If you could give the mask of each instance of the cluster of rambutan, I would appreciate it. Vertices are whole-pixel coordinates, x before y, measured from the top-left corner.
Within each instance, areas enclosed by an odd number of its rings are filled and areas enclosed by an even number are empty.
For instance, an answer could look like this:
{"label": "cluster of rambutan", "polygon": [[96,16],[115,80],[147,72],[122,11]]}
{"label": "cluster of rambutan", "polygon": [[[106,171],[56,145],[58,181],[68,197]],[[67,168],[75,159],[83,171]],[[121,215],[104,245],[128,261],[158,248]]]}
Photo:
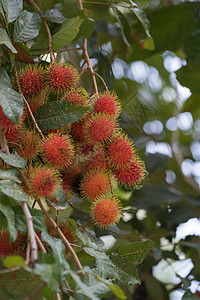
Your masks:
{"label": "cluster of rambutan", "polygon": [[13,124],[0,109],[0,125],[4,130],[10,147],[29,162],[24,174],[28,179],[28,186],[24,187],[28,195],[38,198],[47,198],[54,203],[56,194],[62,186],[68,199],[74,195],[81,196],[87,200],[94,223],[98,226],[106,228],[119,221],[121,214],[121,205],[118,199],[113,195],[113,187],[118,183],[128,187],[132,187],[140,183],[145,173],[145,166],[136,153],[133,143],[121,130],[117,121],[121,108],[117,95],[113,92],[105,91],[90,98],[86,90],[78,87],[79,75],[76,69],[69,64],[57,63],[52,63],[45,70],[41,67],[29,65],[19,73],[19,82],[20,88],[26,98],[32,112],[49,100],[49,94],[55,94],[60,101],[69,101],[74,105],[78,105],[89,108],[87,112],[76,122],[58,129],[46,131],[43,139],[33,130],[26,127],[24,121],[29,119],[29,112],[25,110],[17,125]]}

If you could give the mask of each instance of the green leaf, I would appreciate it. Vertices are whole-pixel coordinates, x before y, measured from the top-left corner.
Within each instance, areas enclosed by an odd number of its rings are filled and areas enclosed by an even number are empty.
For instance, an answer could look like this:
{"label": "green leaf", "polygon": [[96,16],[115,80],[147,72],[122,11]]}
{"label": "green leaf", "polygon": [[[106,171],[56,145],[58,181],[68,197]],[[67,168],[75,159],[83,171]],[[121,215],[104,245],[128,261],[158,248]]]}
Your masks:
{"label": "green leaf", "polygon": [[16,153],[11,153],[13,154],[8,155],[4,153],[0,152],[0,158],[4,160],[7,163],[12,166],[19,168],[24,168],[26,165],[26,161],[22,158]]}
{"label": "green leaf", "polygon": [[86,228],[84,228],[85,231],[91,241],[92,242],[96,244],[97,245],[97,249],[100,250],[104,245],[104,243],[102,239],[98,238],[94,232],[89,230]]}
{"label": "green leaf", "polygon": [[13,180],[3,180],[1,181],[0,182],[0,186],[1,192],[10,197],[18,201],[27,201],[27,197],[26,194],[20,186]]}
{"label": "green leaf", "polygon": [[195,294],[193,294],[190,290],[186,290],[184,294],[181,299],[184,300],[197,300],[200,298]]}
{"label": "green leaf", "polygon": [[66,20],[68,20],[56,9],[47,9],[46,11],[45,9],[44,16],[48,21],[50,21],[56,23],[62,23]]}
{"label": "green leaf", "polygon": [[145,162],[146,168],[148,172],[154,172],[165,168],[169,161],[169,156],[158,153],[153,153],[155,154],[148,153],[146,156]]}
{"label": "green leaf", "polygon": [[2,0],[2,4],[5,12],[6,14],[6,18],[8,22],[9,23],[10,23],[17,19],[17,18],[20,14],[23,8],[23,0]]}
{"label": "green leaf", "polygon": [[138,19],[141,23],[146,33],[147,37],[147,39],[143,40],[144,45],[146,49],[150,50],[154,50],[155,48],[154,42],[153,39],[150,34],[150,23],[146,16],[144,11],[140,9],[136,8],[131,8],[131,9],[137,17]]}
{"label": "green leaf", "polygon": [[118,275],[118,279],[126,285],[134,285],[141,282],[137,271],[136,266],[133,261],[127,258],[117,254],[112,254],[111,259],[116,268]]}
{"label": "green leaf", "polygon": [[39,32],[40,28],[41,20],[39,14],[36,12],[32,13],[25,10],[24,10],[19,17],[15,22],[14,26],[13,37],[14,43],[17,42],[25,42],[31,40],[37,36]]}
{"label": "green leaf", "polygon": [[12,89],[8,87],[8,86],[1,83],[0,84],[0,104],[2,107],[4,113],[12,122],[16,124],[18,123],[18,119],[22,116],[23,112],[23,100],[21,95]]}
{"label": "green leaf", "polygon": [[1,84],[8,86],[6,87],[12,88],[11,82],[10,78],[5,70],[1,67],[0,68],[0,83],[3,83]]}
{"label": "green leaf", "polygon": [[181,69],[176,72],[177,78],[181,85],[188,87],[192,93],[200,94],[200,87],[199,82],[200,78],[199,69],[199,65],[190,63],[188,63],[187,66],[182,67]]}
{"label": "green leaf", "polygon": [[118,254],[129,259],[130,260],[136,265],[141,264],[141,263],[148,252],[149,250],[154,244],[151,240],[147,240],[145,241],[138,242],[132,243],[128,243],[118,248]]}
{"label": "green leaf", "polygon": [[80,17],[75,17],[77,18],[72,18],[65,21],[62,25],[60,29],[57,33],[52,36],[53,50],[56,51],[60,50],[62,48],[73,40],[76,36],[79,30],[79,26],[80,26],[82,22],[83,21],[78,18]]}
{"label": "green leaf", "polygon": [[[42,211],[38,209],[31,209],[29,208],[33,221],[34,230],[39,232],[47,230],[46,229],[46,225],[45,225]],[[26,219],[23,212],[22,208],[18,206],[19,207],[15,207],[16,225],[17,229],[24,232],[27,232],[27,224]]]}
{"label": "green leaf", "polygon": [[21,256],[16,255],[7,257],[3,260],[3,264],[8,268],[18,267],[22,267],[23,268],[25,264],[24,261],[24,260]]}
{"label": "green leaf", "polygon": [[116,297],[122,300],[128,299],[127,298],[124,293],[123,291],[118,285],[110,283],[107,283],[107,281],[103,281],[105,285],[109,287],[109,288]]}
{"label": "green leaf", "polygon": [[13,46],[5,29],[4,28],[0,28],[0,45],[4,44],[7,47],[14,53],[17,53],[17,51]]}
{"label": "green leaf", "polygon": [[123,39],[127,46],[132,46],[130,45],[131,41],[131,38],[130,27],[128,22],[126,18],[117,7],[113,6],[112,7],[113,11],[119,23],[121,28],[122,34]]}
{"label": "green leaf", "polygon": [[12,179],[18,183],[21,183],[21,181],[19,177],[19,172],[15,169],[0,169],[0,179]]}
{"label": "green leaf", "polygon": [[77,121],[87,110],[87,108],[79,107],[81,106],[72,105],[71,103],[64,101],[53,101],[43,105],[34,111],[34,116],[39,127],[42,131],[47,131],[45,130],[59,128],[70,123]]}
{"label": "green leaf", "polygon": [[57,203],[53,203],[52,201],[48,200],[47,201],[54,207],[56,207],[54,208],[58,210],[61,209],[68,208],[69,206],[69,205],[66,199],[66,195],[64,189],[62,188],[60,188],[56,194],[55,196],[54,196],[57,201]]}
{"label": "green leaf", "polygon": [[8,200],[7,196],[1,193],[0,194],[0,210],[5,216],[7,220],[9,235],[9,242],[11,243],[15,241],[17,237],[18,233],[15,227],[15,214],[12,208],[8,202]]}
{"label": "green leaf", "polygon": [[89,38],[92,33],[93,33],[95,26],[95,22],[94,20],[90,18],[86,18],[83,22],[80,27],[80,29],[76,37],[76,39],[81,38],[79,37]]}

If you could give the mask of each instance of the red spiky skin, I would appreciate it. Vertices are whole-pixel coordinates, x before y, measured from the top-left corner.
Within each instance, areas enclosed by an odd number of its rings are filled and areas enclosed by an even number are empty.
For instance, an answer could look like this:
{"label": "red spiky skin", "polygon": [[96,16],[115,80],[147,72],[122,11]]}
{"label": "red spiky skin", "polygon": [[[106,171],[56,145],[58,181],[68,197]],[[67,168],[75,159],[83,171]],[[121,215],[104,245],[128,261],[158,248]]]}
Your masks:
{"label": "red spiky skin", "polygon": [[129,166],[127,168],[121,169],[116,170],[116,171],[115,175],[117,179],[121,184],[126,186],[127,187],[131,187],[136,185],[140,183],[144,179],[146,172],[145,167],[143,162],[138,159],[131,161]]}
{"label": "red spiky skin", "polygon": [[40,140],[38,136],[35,132],[22,129],[19,135],[19,139],[20,147],[18,147],[18,154],[26,159],[31,159],[35,158],[40,149]]}
{"label": "red spiky skin", "polygon": [[10,244],[9,241],[9,235],[8,231],[2,231],[0,235],[0,256],[5,257],[11,255],[18,255],[25,256],[25,252],[23,250],[22,244],[24,239],[24,235],[20,232],[18,232],[18,234],[17,238],[14,242]]}
{"label": "red spiky skin", "polygon": [[113,92],[110,92],[106,91],[96,97],[94,103],[94,111],[97,113],[105,113],[114,118],[117,118],[119,115],[121,110],[121,106],[118,99],[117,95]]}
{"label": "red spiky skin", "polygon": [[61,179],[60,181],[59,175],[57,171],[51,168],[48,168],[44,166],[45,167],[35,167],[37,168],[31,170],[30,172],[30,176],[28,185],[30,190],[35,197],[40,198],[52,196],[54,196],[60,187]]}
{"label": "red spiky skin", "polygon": [[43,69],[39,66],[35,66],[29,65],[24,69],[22,69],[19,73],[19,83],[23,93],[25,97],[32,98],[37,95],[41,93],[41,92],[44,88],[44,73]]}
{"label": "red spiky skin", "polygon": [[92,217],[94,221],[95,225],[100,226],[98,227],[106,228],[109,226],[113,225],[118,222],[121,215],[121,206],[118,200],[114,197],[110,198],[106,197],[98,199],[93,203],[91,211]]}
{"label": "red spiky skin", "polygon": [[71,89],[66,93],[62,99],[62,100],[69,101],[74,105],[80,105],[84,107],[88,105],[89,103],[89,96],[85,89],[84,89],[78,88],[80,89]]}
{"label": "red spiky skin", "polygon": [[65,92],[69,89],[74,88],[77,86],[79,79],[79,75],[77,71],[73,66],[69,64],[57,63],[52,63],[46,71],[46,76],[45,78],[47,87],[51,89],[53,93],[61,93]]}
{"label": "red spiky skin", "polygon": [[73,136],[74,137],[78,140],[81,141],[85,141],[85,134],[83,129],[85,124],[86,124],[87,121],[90,117],[91,116],[90,113],[87,113],[83,115],[82,118],[77,121],[72,123],[71,127],[71,131]]}
{"label": "red spiky skin", "polygon": [[42,149],[45,160],[54,166],[59,169],[63,169],[70,166],[74,159],[74,147],[71,142],[70,138],[66,135],[62,135],[58,133],[59,134],[51,134],[47,137],[42,146]]}
{"label": "red spiky skin", "polygon": [[117,126],[116,122],[109,116],[105,114],[96,114],[90,117],[85,124],[84,129],[84,131],[87,142],[93,145],[97,145],[99,143],[105,142],[109,140],[112,136],[114,133]]}
{"label": "red spiky skin", "polygon": [[106,158],[105,157],[104,153],[99,152],[99,153],[92,154],[90,158],[88,159],[88,163],[86,165],[86,169],[87,171],[97,168],[103,170],[107,170]]}
{"label": "red spiky skin", "polygon": [[100,170],[96,169],[98,170],[92,170],[85,175],[81,184],[81,192],[84,197],[88,200],[93,200],[101,196],[110,190],[110,181],[109,177],[104,171]]}
{"label": "red spiky skin", "polygon": [[117,169],[126,167],[130,164],[131,160],[133,157],[134,150],[133,145],[131,141],[129,141],[127,137],[122,135],[120,135],[115,137],[114,137],[107,147],[107,155],[108,161],[110,165]]}
{"label": "red spiky skin", "polygon": [[78,188],[77,186],[80,180],[81,177],[82,179],[82,169],[78,166],[72,166],[63,176],[62,178],[63,182],[63,188],[66,192],[68,191],[77,193],[76,192],[77,188]]}

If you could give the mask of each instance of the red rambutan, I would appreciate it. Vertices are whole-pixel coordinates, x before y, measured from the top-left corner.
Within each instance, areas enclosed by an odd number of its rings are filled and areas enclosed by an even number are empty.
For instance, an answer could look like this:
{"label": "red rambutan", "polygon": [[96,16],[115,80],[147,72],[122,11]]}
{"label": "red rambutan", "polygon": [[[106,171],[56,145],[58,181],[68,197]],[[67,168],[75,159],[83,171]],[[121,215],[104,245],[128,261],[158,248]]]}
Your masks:
{"label": "red rambutan", "polygon": [[114,137],[107,147],[107,154],[108,161],[110,165],[117,169],[127,167],[130,163],[130,162],[133,157],[134,150],[133,145],[133,144],[126,136],[122,135],[117,135],[119,136]]}
{"label": "red rambutan", "polygon": [[139,160],[139,158],[136,159],[131,161],[129,166],[125,168],[116,170],[115,175],[120,184],[127,186],[125,187],[130,187],[134,186],[138,184],[143,180],[146,173],[146,170],[143,162]]}
{"label": "red rambutan", "polygon": [[43,69],[39,66],[37,66],[27,65],[26,67],[19,72],[19,83],[23,93],[25,97],[31,98],[41,93],[41,92],[44,88],[44,73]]}
{"label": "red rambutan", "polygon": [[20,131],[19,138],[20,147],[18,147],[18,154],[26,159],[32,159],[36,156],[40,149],[40,141],[39,137],[35,132],[24,129]]}
{"label": "red rambutan", "polygon": [[25,256],[25,251],[22,250],[25,250],[23,246],[22,245],[24,240],[24,236],[25,238],[27,237],[20,232],[18,232],[18,234],[17,238],[13,243],[9,243],[9,232],[5,230],[0,233],[0,256],[5,257],[11,255],[18,255]]}
{"label": "red rambutan", "polygon": [[97,96],[94,101],[94,111],[97,113],[105,113],[114,118],[117,118],[119,115],[121,110],[121,106],[120,104],[117,96],[114,92],[106,91],[101,94],[97,95]]}
{"label": "red rambutan", "polygon": [[96,199],[96,200],[93,204],[91,210],[92,217],[94,221],[95,225],[100,226],[98,227],[106,228],[109,226],[113,225],[119,221],[121,214],[121,205],[119,201],[114,197],[111,198],[107,197],[102,197],[104,198]]}
{"label": "red rambutan", "polygon": [[55,93],[61,93],[65,92],[69,89],[74,88],[77,86],[79,80],[79,76],[78,72],[73,66],[69,64],[59,63],[53,63],[54,64],[50,64],[49,68],[46,71],[46,85]]}
{"label": "red rambutan", "polygon": [[33,169],[31,169],[30,174],[29,181],[28,185],[30,190],[34,196],[39,198],[43,197],[54,196],[60,187],[61,185],[61,180],[57,171],[51,168],[49,168],[45,166],[40,166],[42,167],[37,167]]}
{"label": "red rambutan", "polygon": [[62,135],[58,133],[59,134],[50,134],[45,140],[42,146],[42,149],[45,160],[50,163],[57,168],[62,169],[69,166],[72,162],[74,159],[74,147],[71,142],[70,138],[66,135]]}
{"label": "red rambutan", "polygon": [[75,88],[71,89],[66,93],[62,99],[62,100],[69,101],[74,105],[80,105],[84,107],[88,105],[89,103],[89,96],[86,90],[82,88],[74,89]]}
{"label": "red rambutan", "polygon": [[79,189],[79,184],[80,180],[82,177],[82,169],[78,166],[73,166],[68,169],[68,170],[63,176],[62,178],[63,182],[63,188],[67,193],[67,191],[71,191],[77,193],[78,187]]}
{"label": "red rambutan", "polygon": [[85,174],[85,175],[81,183],[81,193],[85,198],[89,200],[93,200],[101,196],[110,190],[110,180],[108,174],[106,174],[106,172],[101,170],[95,169],[96,170],[92,170]]}
{"label": "red rambutan", "polygon": [[107,168],[106,159],[104,153],[100,152],[96,153],[95,153],[90,156],[86,165],[86,170],[88,171],[96,168],[106,170]]}
{"label": "red rambutan", "polygon": [[114,133],[117,126],[116,122],[108,115],[99,113],[99,114],[92,115],[86,122],[84,126],[84,131],[87,142],[93,145],[95,145],[102,142],[105,142],[111,138]]}

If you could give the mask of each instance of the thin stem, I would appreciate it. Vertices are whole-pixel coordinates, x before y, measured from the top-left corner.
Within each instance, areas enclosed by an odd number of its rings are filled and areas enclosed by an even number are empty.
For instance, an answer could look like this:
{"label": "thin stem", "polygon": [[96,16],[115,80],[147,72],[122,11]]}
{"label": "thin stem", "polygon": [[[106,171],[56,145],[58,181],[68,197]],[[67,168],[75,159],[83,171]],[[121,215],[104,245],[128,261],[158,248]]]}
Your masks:
{"label": "thin stem", "polygon": [[40,248],[42,252],[47,253],[47,252],[41,241],[36,232],[35,233],[35,237],[39,247]]}
{"label": "thin stem", "polygon": [[0,275],[12,272],[19,270],[21,267],[17,266],[17,267],[10,268],[8,269],[0,270]]}
{"label": "thin stem", "polygon": [[107,86],[103,78],[101,78],[103,77],[98,74],[99,73],[93,72],[93,74],[99,77],[103,83],[106,89],[106,91],[109,91]]}

